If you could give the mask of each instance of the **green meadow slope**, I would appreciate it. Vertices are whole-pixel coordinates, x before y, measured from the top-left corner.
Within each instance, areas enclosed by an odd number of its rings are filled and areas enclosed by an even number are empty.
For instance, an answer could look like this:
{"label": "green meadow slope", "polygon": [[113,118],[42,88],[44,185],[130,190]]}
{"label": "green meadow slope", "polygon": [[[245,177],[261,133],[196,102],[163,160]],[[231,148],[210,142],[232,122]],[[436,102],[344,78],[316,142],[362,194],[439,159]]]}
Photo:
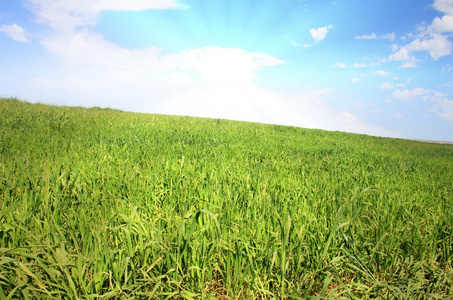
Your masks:
{"label": "green meadow slope", "polygon": [[0,299],[267,299],[428,299],[453,298],[453,146],[281,126],[198,118],[130,113],[110,109],[57,107],[23,102],[13,99],[0,99]]}

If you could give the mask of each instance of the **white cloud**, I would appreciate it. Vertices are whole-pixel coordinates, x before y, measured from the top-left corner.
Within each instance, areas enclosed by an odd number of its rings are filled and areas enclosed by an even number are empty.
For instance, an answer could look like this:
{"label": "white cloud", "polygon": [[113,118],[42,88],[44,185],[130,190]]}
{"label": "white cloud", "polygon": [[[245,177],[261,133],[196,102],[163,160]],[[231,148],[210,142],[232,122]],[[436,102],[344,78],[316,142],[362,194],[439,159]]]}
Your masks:
{"label": "white cloud", "polygon": [[372,33],[369,35],[356,36],[355,39],[376,39],[378,38],[376,34],[374,33]]}
{"label": "white cloud", "polygon": [[391,33],[379,36],[378,36],[374,33],[372,33],[368,35],[355,36],[355,39],[387,39],[391,41],[394,41],[395,37],[395,33]]}
{"label": "white cloud", "polygon": [[155,47],[131,50],[123,48],[103,39],[100,34],[84,30],[67,37],[62,36],[46,38],[42,41],[43,45],[72,68],[78,69],[83,68],[97,68],[106,72],[113,70],[138,74],[156,71],[185,70],[194,70],[205,79],[220,84],[230,84],[251,81],[254,77],[254,72],[263,67],[278,65],[286,62],[263,53],[253,53],[240,49],[209,47],[188,50],[178,54],[161,55],[159,48]]}
{"label": "white cloud", "polygon": [[413,68],[418,67],[415,61],[406,61],[402,63],[401,68]]}
{"label": "white cloud", "polygon": [[356,63],[354,63],[353,67],[358,68],[362,68],[367,67],[369,66],[365,63],[360,64]]}
{"label": "white cloud", "polygon": [[390,74],[390,73],[383,70],[379,70],[375,72],[377,73],[376,74],[381,76],[385,76],[384,77]]}
{"label": "white cloud", "polygon": [[[275,100],[275,94],[256,86],[253,81],[259,69],[286,63],[281,60],[263,53],[248,52],[242,49],[211,47],[192,49],[177,53],[163,55],[158,47],[131,50],[120,47],[104,39],[102,35],[89,28],[97,21],[99,12],[106,10],[127,10],[160,9],[179,7],[174,0],[110,1],[28,0],[28,5],[39,22],[53,29],[54,33],[42,38],[42,44],[61,60],[61,74],[53,78],[36,78],[28,83],[29,88],[40,94],[49,95],[48,100],[58,98],[54,95],[66,94],[68,100],[75,104],[90,106],[94,104],[101,106],[110,106],[133,111],[164,112],[196,115],[201,114],[238,119],[245,119],[254,111],[259,113],[251,121],[269,121],[265,118],[259,119],[260,111],[269,114],[283,109]],[[254,107],[258,103],[262,103],[262,108]],[[132,97],[135,101],[123,101]],[[183,103],[196,105],[189,107]],[[231,102],[238,102],[236,106]]]}
{"label": "white cloud", "polygon": [[446,98],[436,100],[435,104],[437,109],[437,114],[442,118],[452,123],[453,123],[453,100],[449,100],[449,99],[445,97]]}
{"label": "white cloud", "polygon": [[446,15],[441,18],[437,17],[433,20],[432,27],[433,30],[439,33],[444,33],[453,32],[453,16],[449,15]]}
{"label": "white cloud", "polygon": [[415,40],[408,45],[406,47],[408,51],[427,51],[434,60],[436,60],[444,56],[450,55],[453,49],[453,45],[451,41],[449,41],[447,37],[443,35],[439,34],[432,34],[431,38],[422,40],[418,39]]}
{"label": "white cloud", "polygon": [[390,55],[387,61],[414,61],[416,60],[415,56],[411,56],[410,53],[410,51],[406,48],[408,47],[402,47],[402,48],[395,52],[394,54]]}
{"label": "white cloud", "polygon": [[179,5],[176,0],[131,0],[127,1],[119,0],[104,0],[94,1],[92,0],[88,3],[93,3],[93,7],[98,11],[106,10],[121,11],[139,11],[151,9],[166,9],[186,6]]}
{"label": "white cloud", "polygon": [[351,78],[350,81],[356,83],[360,81],[361,79],[362,78],[354,77],[356,78]]}
{"label": "white cloud", "polygon": [[393,48],[395,53],[391,55],[388,58],[381,60],[385,62],[388,61],[403,61],[402,65],[400,66],[403,68],[416,67],[417,58],[413,55],[411,55],[411,53],[408,49],[407,47],[402,47],[397,51],[396,52],[397,48]]}
{"label": "white cloud", "polygon": [[389,82],[387,82],[383,83],[380,87],[382,89],[390,89],[394,88],[394,84]]}
{"label": "white cloud", "polygon": [[[68,35],[53,35],[44,38],[41,42],[46,48],[63,60],[64,63],[69,64],[76,69],[85,66],[111,68],[116,68],[126,70],[140,70],[150,68],[154,69],[165,68],[164,58],[159,58],[160,49],[156,47],[140,50],[129,50],[118,46],[108,41],[104,40],[100,34],[86,30]],[[173,62],[167,68],[174,68]],[[173,61],[178,57],[172,57]],[[169,56],[165,57],[167,61]]]}
{"label": "white cloud", "polygon": [[425,89],[420,87],[409,90],[408,89],[402,90],[397,90],[393,92],[392,97],[401,100],[412,100],[413,98],[420,97],[423,101],[431,103],[434,106],[428,109],[428,111],[436,113],[440,117],[449,122],[453,122],[453,100],[448,100],[447,94],[429,89]]}
{"label": "white cloud", "polygon": [[444,13],[449,15],[453,15],[453,2],[450,0],[435,0],[433,4],[433,7],[437,10]]}
{"label": "white cloud", "polygon": [[11,24],[13,25],[4,25],[0,26],[0,32],[3,32],[11,38],[16,41],[23,42],[29,42],[28,35],[22,27],[21,27],[16,24]]}
{"label": "white cloud", "polygon": [[301,47],[305,49],[310,47],[313,45],[309,44],[306,44],[302,45],[294,41],[291,41],[290,44],[296,47]]}
{"label": "white cloud", "polygon": [[447,96],[447,94],[440,92],[432,91],[430,95],[425,96],[424,99],[426,101],[431,101],[434,105],[434,110],[433,110],[438,116],[447,121],[453,123],[453,100],[449,100]]}
{"label": "white cloud", "polygon": [[[48,81],[39,80],[31,83],[34,88],[39,88],[39,84],[53,85],[56,89],[68,89],[66,94],[80,96],[84,90],[94,99],[100,99],[103,91],[113,103],[121,103],[122,99],[130,98],[130,95],[139,94],[136,98],[162,100],[162,96],[178,94],[191,90],[188,96],[197,94],[202,95],[210,95],[212,99],[223,99],[228,95],[238,97],[242,91],[244,95],[252,93],[267,96],[254,86],[253,81],[258,70],[265,67],[275,66],[286,62],[262,53],[254,53],[239,49],[212,47],[186,50],[180,53],[161,55],[159,49],[155,48],[140,50],[130,50],[119,47],[94,34],[81,33],[68,40],[61,40],[47,41],[46,45],[63,60],[67,74],[61,78]],[[90,86],[79,85],[74,93],[75,85],[68,81],[69,77],[73,83],[75,77],[85,82],[91,82]],[[138,110],[133,102],[120,104],[124,110]],[[150,111],[160,107],[149,104]]]}
{"label": "white cloud", "polygon": [[329,26],[321,27],[317,29],[314,28],[310,30],[310,32],[315,42],[319,42],[325,38],[330,28],[331,29],[334,27],[331,25],[327,25]]}
{"label": "white cloud", "polygon": [[396,36],[395,33],[390,33],[385,35],[384,35],[380,38],[385,39],[387,39],[391,41],[394,41]]}
{"label": "white cloud", "polygon": [[381,87],[379,88],[384,89],[393,89],[395,87],[403,87],[407,86],[403,83],[396,83],[396,84],[389,82],[385,82],[379,86]]}
{"label": "white cloud", "polygon": [[449,36],[441,33],[448,33],[453,32],[453,0],[435,0],[433,6],[437,10],[446,14],[442,18],[436,17],[433,21],[431,25],[420,24],[417,28],[417,34],[409,33],[406,38],[414,39],[413,41],[406,45],[399,47],[396,45],[392,45],[393,54],[382,61],[402,61],[402,67],[406,68],[415,67],[418,60],[415,56],[414,53],[423,51],[428,53],[434,61],[446,56],[451,55],[453,51],[453,43],[449,40]]}
{"label": "white cloud", "polygon": [[432,93],[432,90],[420,88],[415,88],[411,90],[406,89],[404,90],[397,89],[399,90],[394,91],[392,95],[394,99],[395,98],[401,100],[406,100],[419,96],[428,95]]}
{"label": "white cloud", "polygon": [[[255,87],[253,83],[256,73],[260,68],[286,63],[264,53],[254,53],[239,49],[208,47],[188,50],[178,53],[162,55],[160,49],[156,47],[128,50],[108,41],[90,27],[97,21],[98,15],[102,10],[127,10],[160,9],[180,7],[172,0],[155,0],[115,1],[100,0],[96,1],[44,0],[28,0],[28,6],[34,14],[37,21],[53,29],[53,33],[42,38],[41,43],[61,60],[61,74],[53,78],[36,78],[28,83],[30,89],[53,98],[63,92],[72,103],[89,106],[95,103],[100,106],[111,106],[134,111],[154,111],[160,107],[162,99],[189,93],[210,96],[211,102],[205,104],[209,106],[215,96],[222,100],[234,90],[237,97],[242,91],[245,95],[256,94],[265,97],[269,94]],[[131,98],[137,99],[133,101],[123,101]],[[229,107],[228,100],[224,112]]]}
{"label": "white cloud", "polygon": [[70,0],[26,0],[25,4],[34,14],[36,22],[48,26],[57,31],[67,31],[78,27],[93,26],[97,20],[98,14],[102,11],[106,11],[110,10],[117,11],[137,11],[149,9],[165,9],[182,7],[173,0],[132,0],[128,1],[116,0],[80,0],[76,1]]}
{"label": "white cloud", "polygon": [[249,53],[241,49],[234,49],[214,47],[204,47],[206,48],[185,51],[183,55],[185,60],[189,61],[191,66],[201,75],[202,79],[214,86],[219,86],[229,88],[237,88],[243,85],[249,85],[255,76],[254,72],[263,67],[273,66],[286,63],[283,61],[262,53]]}
{"label": "white cloud", "polygon": [[341,68],[345,68],[347,66],[343,63],[337,63],[333,66]]}

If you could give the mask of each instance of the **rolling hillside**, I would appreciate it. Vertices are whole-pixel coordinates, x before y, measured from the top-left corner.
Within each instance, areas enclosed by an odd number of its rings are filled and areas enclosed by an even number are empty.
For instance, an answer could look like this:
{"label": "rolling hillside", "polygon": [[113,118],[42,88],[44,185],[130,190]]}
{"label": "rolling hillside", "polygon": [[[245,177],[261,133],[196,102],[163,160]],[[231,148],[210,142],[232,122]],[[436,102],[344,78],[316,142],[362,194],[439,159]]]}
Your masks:
{"label": "rolling hillside", "polygon": [[130,113],[110,109],[48,106],[27,103],[13,99],[0,99],[0,299],[239,299],[377,299],[444,299],[453,297],[453,146],[345,133],[214,119]]}

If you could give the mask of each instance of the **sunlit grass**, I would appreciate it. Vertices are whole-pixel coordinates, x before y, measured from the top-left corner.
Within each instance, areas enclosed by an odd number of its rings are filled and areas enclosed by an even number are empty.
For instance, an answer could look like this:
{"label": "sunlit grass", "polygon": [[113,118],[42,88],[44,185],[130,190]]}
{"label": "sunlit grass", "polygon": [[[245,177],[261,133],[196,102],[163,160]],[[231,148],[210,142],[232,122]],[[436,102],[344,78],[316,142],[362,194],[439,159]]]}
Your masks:
{"label": "sunlit grass", "polygon": [[423,143],[334,132],[221,120],[129,113],[108,109],[55,107],[4,99],[0,103],[0,299],[154,299],[170,298],[193,299],[301,299],[307,298],[362,299],[419,299],[452,297],[453,219],[453,146]]}

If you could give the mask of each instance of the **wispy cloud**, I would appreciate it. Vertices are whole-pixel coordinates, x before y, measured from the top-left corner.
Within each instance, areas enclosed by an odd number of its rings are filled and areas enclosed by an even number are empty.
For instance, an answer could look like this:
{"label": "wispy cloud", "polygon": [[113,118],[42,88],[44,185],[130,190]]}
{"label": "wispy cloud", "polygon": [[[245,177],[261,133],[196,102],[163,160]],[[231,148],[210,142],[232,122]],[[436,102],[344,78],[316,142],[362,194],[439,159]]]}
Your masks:
{"label": "wispy cloud", "polygon": [[403,83],[396,83],[396,84],[389,82],[385,82],[379,86],[381,87],[379,88],[384,89],[392,89],[396,87],[404,87],[407,85]]}
{"label": "wispy cloud", "polygon": [[415,88],[411,90],[408,89],[402,90],[399,89],[393,92],[392,97],[396,99],[403,100],[409,100],[415,97],[424,95],[428,95],[432,93],[432,90],[428,89],[421,88],[419,87],[420,88]]}
{"label": "wispy cloud", "polygon": [[382,39],[387,39],[391,41],[394,41],[396,37],[395,33],[391,32],[393,33],[391,33],[381,36]]}
{"label": "wispy cloud", "polygon": [[30,42],[28,37],[28,33],[21,27],[16,24],[11,24],[13,25],[4,25],[0,26],[0,32],[2,32],[14,40],[20,42]]}
{"label": "wispy cloud", "polygon": [[98,14],[102,11],[139,11],[149,9],[160,9],[181,8],[185,6],[180,5],[174,0],[132,0],[128,1],[116,0],[101,0],[97,1],[85,0],[76,1],[66,0],[25,0],[25,6],[33,12],[35,18],[35,22],[48,26],[55,30],[62,31],[72,30],[78,27],[92,26],[95,25]]}
{"label": "wispy cloud", "polygon": [[436,99],[435,101],[436,107],[436,113],[442,118],[452,123],[453,123],[453,100],[449,100],[448,98],[444,97]]}
{"label": "wispy cloud", "polygon": [[418,67],[415,61],[405,61],[401,64],[401,68],[414,68]]}
{"label": "wispy cloud", "polygon": [[389,82],[387,82],[383,83],[380,87],[382,89],[390,89],[394,88],[395,85],[394,84]]}
{"label": "wispy cloud", "polygon": [[306,44],[302,45],[294,41],[291,41],[290,44],[296,47],[301,47],[305,49],[310,47],[313,45],[309,44]]}
{"label": "wispy cloud", "polygon": [[355,39],[363,39],[367,40],[372,39],[387,39],[391,41],[394,41],[396,36],[395,33],[391,33],[383,35],[378,36],[376,33],[372,33],[368,35],[355,36]]}
{"label": "wispy cloud", "polygon": [[353,67],[358,68],[363,68],[369,66],[365,63],[360,63],[362,64],[356,63],[355,64],[354,62]]}
{"label": "wispy cloud", "polygon": [[374,33],[372,33],[369,35],[356,36],[355,39],[376,39],[378,38],[376,34]]}
{"label": "wispy cloud", "polygon": [[377,75],[384,76],[384,77],[390,74],[390,73],[383,70],[377,70],[376,73]]}
{"label": "wispy cloud", "polygon": [[447,121],[453,123],[453,100],[449,100],[447,94],[430,89],[420,88],[422,87],[418,87],[413,89],[407,89],[401,90],[399,89],[393,92],[392,97],[399,100],[406,100],[412,101],[417,98],[418,98],[426,102],[430,102],[433,106],[430,108],[431,112],[435,112],[438,116]]}

